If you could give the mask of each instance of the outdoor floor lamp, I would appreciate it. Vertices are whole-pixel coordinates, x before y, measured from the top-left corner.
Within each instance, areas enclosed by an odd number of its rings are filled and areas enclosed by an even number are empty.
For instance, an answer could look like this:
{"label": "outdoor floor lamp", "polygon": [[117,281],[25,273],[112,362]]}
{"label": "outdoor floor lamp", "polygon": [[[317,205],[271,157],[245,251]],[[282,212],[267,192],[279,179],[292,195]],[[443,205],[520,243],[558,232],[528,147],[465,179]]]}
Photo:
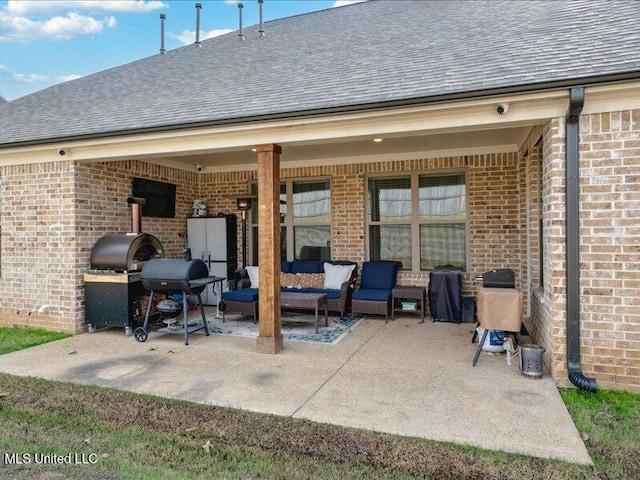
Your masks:
{"label": "outdoor floor lamp", "polygon": [[236,201],[237,209],[241,211],[242,229],[242,265],[245,269],[247,265],[247,213],[251,208],[252,199],[257,198],[253,195],[247,194],[245,195],[240,195],[236,196]]}

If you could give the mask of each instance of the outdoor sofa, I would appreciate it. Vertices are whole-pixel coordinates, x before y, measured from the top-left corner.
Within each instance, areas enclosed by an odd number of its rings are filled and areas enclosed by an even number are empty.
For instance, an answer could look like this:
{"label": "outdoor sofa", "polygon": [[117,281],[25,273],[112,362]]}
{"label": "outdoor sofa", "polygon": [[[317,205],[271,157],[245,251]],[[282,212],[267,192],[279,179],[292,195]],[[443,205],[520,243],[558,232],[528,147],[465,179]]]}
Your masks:
{"label": "outdoor sofa", "polygon": [[[307,260],[281,261],[280,285],[283,292],[302,293],[327,293],[328,311],[338,312],[343,317],[346,313],[350,305],[351,297],[357,277],[357,264],[351,261],[343,260],[313,261]],[[258,267],[247,267],[248,278],[243,278],[237,282],[237,288],[223,293],[222,298],[224,303],[223,315],[231,312],[252,316],[255,324],[258,316],[258,292],[259,271]]]}

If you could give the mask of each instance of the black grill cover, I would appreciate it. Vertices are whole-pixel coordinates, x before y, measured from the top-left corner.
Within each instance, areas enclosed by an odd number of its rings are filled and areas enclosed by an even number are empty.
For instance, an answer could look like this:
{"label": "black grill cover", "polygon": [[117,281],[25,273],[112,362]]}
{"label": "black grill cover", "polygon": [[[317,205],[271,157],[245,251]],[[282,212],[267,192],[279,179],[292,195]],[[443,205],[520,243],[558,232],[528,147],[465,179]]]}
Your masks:
{"label": "black grill cover", "polygon": [[496,269],[489,271],[482,274],[483,287],[492,288],[515,288],[515,282],[514,271],[510,269]]}
{"label": "black grill cover", "polygon": [[428,294],[432,319],[440,321],[462,322],[462,309],[461,282],[460,271],[454,270],[432,270],[430,276]]}
{"label": "black grill cover", "polygon": [[91,268],[101,270],[128,271],[136,271],[141,269],[145,262],[155,257],[163,257],[163,248],[159,240],[154,236],[147,234],[109,234],[99,239],[93,247],[90,260]]}
{"label": "black grill cover", "polygon": [[149,261],[144,265],[141,274],[141,278],[143,286],[146,290],[163,293],[174,294],[185,292],[189,294],[200,294],[206,287],[206,285],[200,285],[193,287],[190,285],[190,281],[208,277],[209,272],[205,263],[199,259],[193,259],[188,261],[183,259],[171,259],[157,258]]}

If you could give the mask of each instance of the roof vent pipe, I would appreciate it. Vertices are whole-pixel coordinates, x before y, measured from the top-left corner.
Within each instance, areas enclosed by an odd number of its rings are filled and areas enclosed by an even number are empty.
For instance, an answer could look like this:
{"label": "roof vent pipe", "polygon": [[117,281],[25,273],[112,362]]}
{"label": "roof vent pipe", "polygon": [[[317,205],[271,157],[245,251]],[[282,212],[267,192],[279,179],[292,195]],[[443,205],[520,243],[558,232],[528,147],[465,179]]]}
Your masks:
{"label": "roof vent pipe", "polygon": [[258,31],[259,38],[264,38],[265,36],[263,25],[263,6],[264,0],[258,0],[259,10],[259,33]]}
{"label": "roof vent pipe", "polygon": [[239,34],[238,32],[239,39],[244,41],[245,37],[243,31],[242,18],[242,14],[243,8],[244,6],[242,2],[238,2],[239,22]]}
{"label": "roof vent pipe", "polygon": [[582,372],[580,360],[580,295],[579,288],[580,278],[579,255],[579,145],[580,141],[579,132],[580,126],[579,121],[584,103],[584,87],[573,87],[570,91],[570,98],[569,105],[566,115],[566,244],[566,287],[567,291],[566,308],[566,326],[567,366],[569,379],[576,387],[592,392],[596,392],[596,380],[592,378],[587,378]]}
{"label": "roof vent pipe", "polygon": [[202,4],[198,3],[195,4],[196,12],[196,23],[195,42],[194,44],[196,48],[197,48],[201,47],[200,36],[200,11],[202,7]]}
{"label": "roof vent pipe", "polygon": [[164,31],[164,27],[166,16],[165,14],[161,14],[159,15],[160,21],[160,54],[164,55],[166,53],[164,39],[165,35]]}

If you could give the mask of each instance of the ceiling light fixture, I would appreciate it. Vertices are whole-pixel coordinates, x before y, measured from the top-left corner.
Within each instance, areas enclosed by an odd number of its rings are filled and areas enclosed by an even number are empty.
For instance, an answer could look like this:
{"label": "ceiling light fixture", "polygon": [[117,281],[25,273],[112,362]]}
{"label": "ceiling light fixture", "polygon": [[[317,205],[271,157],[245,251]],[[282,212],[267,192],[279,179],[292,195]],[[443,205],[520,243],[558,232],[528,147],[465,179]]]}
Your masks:
{"label": "ceiling light fixture", "polygon": [[381,138],[375,138],[374,137],[373,142],[378,143],[382,142],[384,140]]}

